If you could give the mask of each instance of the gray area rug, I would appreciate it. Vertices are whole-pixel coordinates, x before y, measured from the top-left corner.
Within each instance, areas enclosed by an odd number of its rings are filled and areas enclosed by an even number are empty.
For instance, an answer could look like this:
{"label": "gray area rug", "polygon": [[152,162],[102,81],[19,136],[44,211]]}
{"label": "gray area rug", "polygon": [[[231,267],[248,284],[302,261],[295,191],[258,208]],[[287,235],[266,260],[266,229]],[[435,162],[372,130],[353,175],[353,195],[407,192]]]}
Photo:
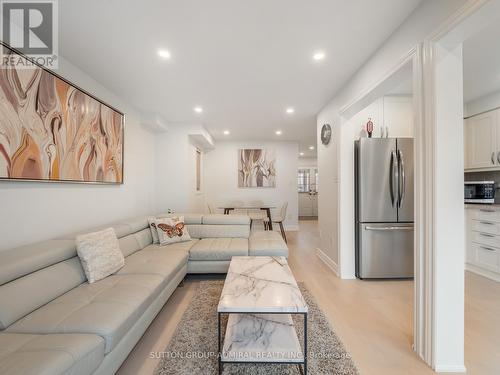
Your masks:
{"label": "gray area rug", "polygon": [[[154,375],[162,374],[191,375],[207,375],[218,374],[217,347],[217,315],[216,311],[224,280],[202,281],[180,322],[171,341],[163,353],[156,353],[161,360]],[[309,308],[308,321],[308,374],[349,375],[358,375],[358,370],[340,340],[333,331],[326,318],[307,289],[300,283],[298,284]],[[235,374],[270,375],[295,375],[301,374],[297,365],[255,364],[229,364],[225,363],[223,375]],[[294,315],[294,322],[300,342],[303,343],[303,316]],[[222,321],[224,327],[227,319]]]}

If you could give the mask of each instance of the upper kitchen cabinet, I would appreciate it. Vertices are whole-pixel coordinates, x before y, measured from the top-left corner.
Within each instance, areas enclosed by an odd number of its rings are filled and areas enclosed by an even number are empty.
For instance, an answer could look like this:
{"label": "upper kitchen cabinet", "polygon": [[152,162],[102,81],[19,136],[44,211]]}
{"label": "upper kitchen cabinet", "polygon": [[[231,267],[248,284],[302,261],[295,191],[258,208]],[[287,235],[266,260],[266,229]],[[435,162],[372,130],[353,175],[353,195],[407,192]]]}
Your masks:
{"label": "upper kitchen cabinet", "polygon": [[500,170],[500,110],[494,110],[465,119],[464,125],[465,165],[465,170],[492,170],[490,169]]}
{"label": "upper kitchen cabinet", "polygon": [[413,129],[413,100],[412,96],[406,95],[400,95],[398,96],[385,96],[383,99],[383,119],[384,125],[388,127],[389,136],[395,138],[414,138]]}

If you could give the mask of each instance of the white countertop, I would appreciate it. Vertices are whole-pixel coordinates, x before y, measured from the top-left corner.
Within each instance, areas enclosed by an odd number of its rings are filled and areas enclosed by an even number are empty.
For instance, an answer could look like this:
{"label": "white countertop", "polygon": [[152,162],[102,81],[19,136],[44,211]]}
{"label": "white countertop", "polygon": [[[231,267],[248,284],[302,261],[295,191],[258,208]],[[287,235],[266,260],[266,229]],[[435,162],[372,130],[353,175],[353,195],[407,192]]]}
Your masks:
{"label": "white countertop", "polygon": [[497,211],[500,210],[500,204],[497,203],[493,204],[476,204],[466,203],[465,206],[466,209],[489,209]]}

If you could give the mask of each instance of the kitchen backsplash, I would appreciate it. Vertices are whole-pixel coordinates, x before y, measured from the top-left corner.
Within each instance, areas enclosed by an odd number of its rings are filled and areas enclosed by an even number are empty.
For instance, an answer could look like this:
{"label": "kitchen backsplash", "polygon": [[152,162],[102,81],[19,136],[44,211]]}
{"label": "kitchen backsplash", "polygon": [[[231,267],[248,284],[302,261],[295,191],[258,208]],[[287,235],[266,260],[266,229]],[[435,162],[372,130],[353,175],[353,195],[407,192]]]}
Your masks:
{"label": "kitchen backsplash", "polygon": [[500,203],[500,171],[488,171],[486,172],[468,172],[464,173],[464,177],[465,181],[494,181],[496,189],[495,194],[495,203]]}

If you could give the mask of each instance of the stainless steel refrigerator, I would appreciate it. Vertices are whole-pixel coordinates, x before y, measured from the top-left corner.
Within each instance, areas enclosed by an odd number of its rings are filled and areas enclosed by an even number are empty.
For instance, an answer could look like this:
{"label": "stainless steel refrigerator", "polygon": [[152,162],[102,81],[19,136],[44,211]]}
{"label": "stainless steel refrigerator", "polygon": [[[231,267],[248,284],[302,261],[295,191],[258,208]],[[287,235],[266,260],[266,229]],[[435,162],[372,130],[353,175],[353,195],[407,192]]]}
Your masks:
{"label": "stainless steel refrigerator", "polygon": [[363,138],[355,142],[355,185],[356,275],[359,279],[412,278],[414,274],[414,177],[413,138]]}

